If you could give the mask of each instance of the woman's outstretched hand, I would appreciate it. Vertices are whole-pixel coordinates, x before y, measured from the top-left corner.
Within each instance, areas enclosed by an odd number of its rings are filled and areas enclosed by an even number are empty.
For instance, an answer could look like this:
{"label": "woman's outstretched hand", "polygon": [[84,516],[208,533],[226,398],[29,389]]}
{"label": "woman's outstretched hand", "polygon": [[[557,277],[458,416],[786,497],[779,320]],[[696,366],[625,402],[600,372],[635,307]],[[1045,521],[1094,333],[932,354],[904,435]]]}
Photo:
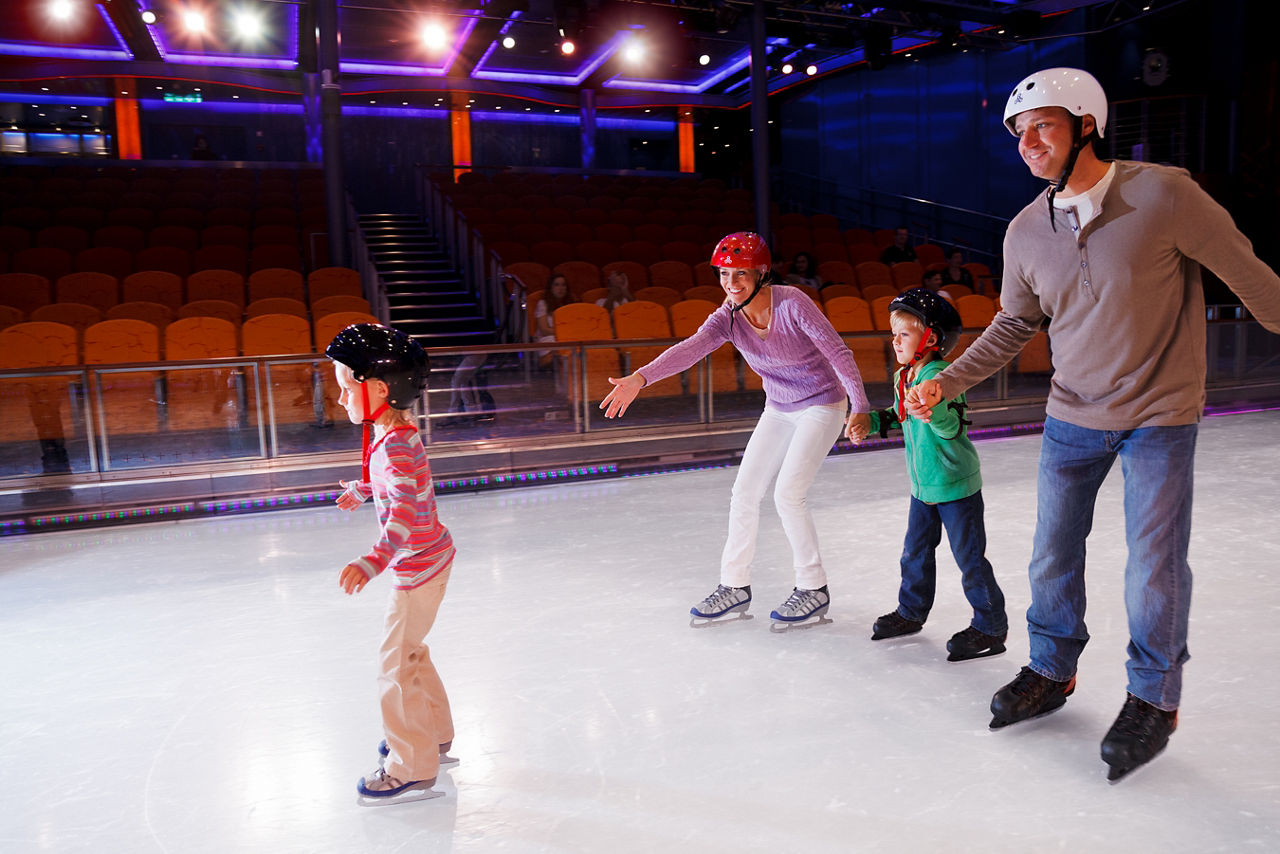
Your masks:
{"label": "woman's outstretched hand", "polygon": [[605,410],[605,418],[621,417],[646,383],[642,375],[634,374],[619,379],[609,377],[608,380],[614,387],[601,402],[599,407]]}

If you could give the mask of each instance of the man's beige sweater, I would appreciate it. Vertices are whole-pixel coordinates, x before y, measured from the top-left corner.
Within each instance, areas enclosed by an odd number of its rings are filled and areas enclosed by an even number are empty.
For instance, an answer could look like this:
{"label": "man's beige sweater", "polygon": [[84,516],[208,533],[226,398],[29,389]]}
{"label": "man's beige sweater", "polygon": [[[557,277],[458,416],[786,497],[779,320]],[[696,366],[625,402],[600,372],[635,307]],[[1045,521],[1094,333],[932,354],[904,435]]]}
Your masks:
{"label": "man's beige sweater", "polygon": [[1280,333],[1280,278],[1255,255],[1227,212],[1203,191],[1183,169],[1120,160],[1098,215],[1081,229],[1073,208],[1057,212],[1057,231],[1052,230],[1044,194],[1011,221],[1005,236],[1001,310],[980,338],[939,377],[944,398],[952,398],[989,376],[1013,358],[1048,318],[1054,374],[1046,413],[1086,429],[1117,430],[1196,423],[1204,407],[1206,317],[1199,265],[1214,271],[1266,329]]}

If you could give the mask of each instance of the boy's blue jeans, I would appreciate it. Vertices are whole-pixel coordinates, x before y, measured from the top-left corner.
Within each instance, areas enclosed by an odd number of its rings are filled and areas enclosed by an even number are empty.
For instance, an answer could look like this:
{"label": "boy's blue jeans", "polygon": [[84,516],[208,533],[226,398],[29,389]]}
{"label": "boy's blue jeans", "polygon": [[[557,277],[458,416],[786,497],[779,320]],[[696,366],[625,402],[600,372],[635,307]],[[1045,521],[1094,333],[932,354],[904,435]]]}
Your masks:
{"label": "boy's blue jeans", "polygon": [[973,626],[986,634],[999,637],[1006,634],[1008,625],[1003,594],[996,581],[993,568],[985,556],[986,540],[982,494],[980,490],[969,497],[931,505],[911,496],[907,531],[900,565],[902,578],[899,596],[899,614],[908,619],[925,622],[933,604],[936,590],[936,569],[935,556],[944,525],[953,555],[961,571],[963,591],[974,611]]}
{"label": "boy's blue jeans", "polygon": [[1079,657],[1089,637],[1085,623],[1085,542],[1091,528],[1097,493],[1117,456],[1121,461],[1124,484],[1124,507],[1128,557],[1125,569],[1125,599],[1130,635],[1128,650],[1128,692],[1164,710],[1176,710],[1180,701],[1182,664],[1188,659],[1187,636],[1192,577],[1187,558],[1190,533],[1196,424],[1117,431],[1089,430],[1051,417],[1046,419],[1039,465],[1037,526],[1029,571],[1032,603],[1028,611],[1031,669],[1055,681],[1066,681],[1075,674]]}

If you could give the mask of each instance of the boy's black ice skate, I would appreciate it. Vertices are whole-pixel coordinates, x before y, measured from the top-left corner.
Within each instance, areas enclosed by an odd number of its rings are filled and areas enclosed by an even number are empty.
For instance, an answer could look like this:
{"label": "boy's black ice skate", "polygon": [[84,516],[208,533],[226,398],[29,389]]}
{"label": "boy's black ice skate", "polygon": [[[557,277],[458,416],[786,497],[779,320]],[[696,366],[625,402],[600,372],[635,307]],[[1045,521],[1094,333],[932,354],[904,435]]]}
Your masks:
{"label": "boy's black ice skate", "polygon": [[1017,677],[998,691],[993,697],[991,707],[993,718],[989,726],[994,729],[1049,713],[1064,705],[1068,696],[1074,691],[1076,680],[1074,676],[1066,682],[1058,682],[1044,677],[1027,667],[1023,667]]}
{"label": "boy's black ice skate", "polygon": [[880,617],[873,624],[872,640],[879,640],[909,635],[920,632],[923,626],[923,622],[908,619],[902,616],[896,610]]}
{"label": "boy's black ice skate", "polygon": [[826,615],[830,602],[829,589],[825,586],[812,590],[795,588],[790,596],[770,614],[771,620],[770,630],[774,632],[784,632],[794,628],[805,628],[832,622]]}
{"label": "boy's black ice skate", "polygon": [[963,661],[1001,654],[1007,650],[1004,644],[1008,633],[997,636],[989,635],[971,626],[952,636],[947,645],[949,655],[947,660],[952,662]]}
{"label": "boy's black ice skate", "polygon": [[749,585],[744,587],[731,587],[721,584],[701,602],[690,609],[691,618],[690,627],[699,628],[719,623],[753,619],[753,615],[747,613],[751,600],[751,589]]}
{"label": "boy's black ice skate", "polygon": [[1147,763],[1165,748],[1171,735],[1177,727],[1177,711],[1164,711],[1128,693],[1121,712],[1101,743],[1101,758],[1109,765],[1108,780],[1114,784],[1133,770]]}

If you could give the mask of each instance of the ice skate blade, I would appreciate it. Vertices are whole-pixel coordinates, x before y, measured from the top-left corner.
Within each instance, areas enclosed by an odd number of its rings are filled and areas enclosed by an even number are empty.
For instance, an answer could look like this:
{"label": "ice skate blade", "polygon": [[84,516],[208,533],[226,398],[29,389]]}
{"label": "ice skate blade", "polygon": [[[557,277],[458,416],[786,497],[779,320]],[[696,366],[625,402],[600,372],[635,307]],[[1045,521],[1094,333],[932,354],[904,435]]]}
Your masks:
{"label": "ice skate blade", "polygon": [[459,758],[452,756],[446,753],[439,754],[439,764],[442,766],[459,764]]}
{"label": "ice skate blade", "polygon": [[994,716],[989,726],[990,729],[1000,729],[1011,725],[1044,717],[1061,708],[1066,703],[1066,698],[1063,698],[1062,702],[1048,709],[1043,710],[1034,715],[1014,720],[1003,720]]}
{"label": "ice skate blade", "polygon": [[959,662],[973,660],[1003,654],[1007,649],[1001,645],[998,649],[994,648],[989,649],[976,654],[968,655],[953,653],[948,653],[947,662]]}
{"label": "ice skate blade", "polygon": [[802,621],[793,622],[777,620],[771,621],[770,629],[771,633],[785,633],[789,631],[807,629],[831,623],[834,621],[823,613],[815,617]]}
{"label": "ice skate blade", "polygon": [[357,793],[357,803],[362,806],[380,806],[413,802],[443,797],[445,793],[429,787],[423,788],[410,788],[391,796],[370,796]]}
{"label": "ice skate blade", "polygon": [[741,621],[748,621],[754,619],[754,615],[750,614],[745,611],[737,611],[727,613],[718,617],[705,617],[691,616],[690,623],[690,627],[695,628],[704,628]]}

